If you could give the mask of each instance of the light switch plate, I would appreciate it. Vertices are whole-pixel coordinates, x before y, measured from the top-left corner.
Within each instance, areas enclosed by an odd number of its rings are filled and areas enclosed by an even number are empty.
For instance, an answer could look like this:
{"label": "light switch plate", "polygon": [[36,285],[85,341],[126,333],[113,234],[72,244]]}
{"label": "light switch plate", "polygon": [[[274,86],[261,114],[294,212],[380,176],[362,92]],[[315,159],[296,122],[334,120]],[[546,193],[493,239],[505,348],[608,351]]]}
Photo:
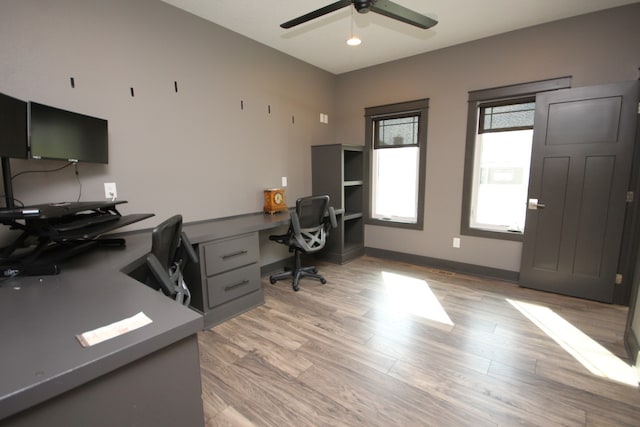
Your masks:
{"label": "light switch plate", "polygon": [[116,183],[112,182],[110,183],[104,183],[105,197],[107,199],[115,200],[117,198],[117,194]]}

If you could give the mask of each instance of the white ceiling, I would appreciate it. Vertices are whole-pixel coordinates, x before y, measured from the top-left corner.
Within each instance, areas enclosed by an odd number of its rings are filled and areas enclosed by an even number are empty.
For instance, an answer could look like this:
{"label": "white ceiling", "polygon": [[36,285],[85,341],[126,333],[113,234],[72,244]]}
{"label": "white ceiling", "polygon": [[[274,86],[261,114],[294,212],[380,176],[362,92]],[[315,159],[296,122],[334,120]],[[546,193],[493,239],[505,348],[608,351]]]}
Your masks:
{"label": "white ceiling", "polygon": [[[162,0],[168,3],[332,73],[338,74],[525,27],[631,3],[636,3],[640,0],[394,0],[398,4],[440,21],[435,27],[425,30],[373,13],[359,14],[350,6],[288,30],[280,28],[281,23],[333,3],[333,0]],[[354,18],[353,32],[364,41],[359,47],[349,47],[345,42],[350,37],[352,9]]]}

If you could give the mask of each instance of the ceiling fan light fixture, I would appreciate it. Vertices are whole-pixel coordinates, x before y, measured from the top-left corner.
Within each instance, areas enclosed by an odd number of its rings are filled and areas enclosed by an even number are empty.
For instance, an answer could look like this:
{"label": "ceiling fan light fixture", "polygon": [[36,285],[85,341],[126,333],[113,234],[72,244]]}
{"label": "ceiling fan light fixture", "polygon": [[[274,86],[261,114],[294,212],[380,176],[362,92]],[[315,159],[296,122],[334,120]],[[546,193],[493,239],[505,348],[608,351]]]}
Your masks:
{"label": "ceiling fan light fixture", "polygon": [[345,42],[350,46],[356,46],[360,45],[362,41],[358,37],[354,36],[352,36]]}
{"label": "ceiling fan light fixture", "polygon": [[369,12],[372,1],[370,0],[355,0],[353,1],[354,7],[358,12],[363,14]]}
{"label": "ceiling fan light fixture", "polygon": [[350,31],[351,36],[350,37],[346,42],[349,46],[357,46],[361,44],[361,39],[354,35],[353,29],[354,23],[353,9],[351,9],[351,33]]}

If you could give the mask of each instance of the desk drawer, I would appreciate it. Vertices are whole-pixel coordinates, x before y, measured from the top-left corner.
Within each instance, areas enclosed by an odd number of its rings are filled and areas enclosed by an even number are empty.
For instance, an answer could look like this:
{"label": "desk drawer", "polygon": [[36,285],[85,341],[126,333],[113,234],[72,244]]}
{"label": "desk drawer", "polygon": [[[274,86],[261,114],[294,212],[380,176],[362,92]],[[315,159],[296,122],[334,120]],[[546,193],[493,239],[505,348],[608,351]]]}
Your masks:
{"label": "desk drawer", "polygon": [[213,308],[233,299],[237,298],[254,291],[258,290],[261,286],[260,273],[258,263],[254,264],[214,276],[207,279],[207,283],[209,304],[209,308]]}
{"label": "desk drawer", "polygon": [[220,240],[206,244],[204,248],[206,276],[210,276],[259,261],[259,245],[257,233],[253,233],[233,238]]}

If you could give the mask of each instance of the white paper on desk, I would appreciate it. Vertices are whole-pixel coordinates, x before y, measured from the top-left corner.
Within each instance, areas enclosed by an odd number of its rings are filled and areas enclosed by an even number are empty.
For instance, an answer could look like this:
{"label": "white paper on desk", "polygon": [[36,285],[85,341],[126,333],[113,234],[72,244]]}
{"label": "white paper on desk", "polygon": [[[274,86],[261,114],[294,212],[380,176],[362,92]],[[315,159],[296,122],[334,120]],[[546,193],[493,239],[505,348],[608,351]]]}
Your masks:
{"label": "white paper on desk", "polygon": [[137,329],[151,323],[153,321],[142,312],[140,312],[133,316],[93,330],[85,332],[75,336],[83,347],[88,347]]}

